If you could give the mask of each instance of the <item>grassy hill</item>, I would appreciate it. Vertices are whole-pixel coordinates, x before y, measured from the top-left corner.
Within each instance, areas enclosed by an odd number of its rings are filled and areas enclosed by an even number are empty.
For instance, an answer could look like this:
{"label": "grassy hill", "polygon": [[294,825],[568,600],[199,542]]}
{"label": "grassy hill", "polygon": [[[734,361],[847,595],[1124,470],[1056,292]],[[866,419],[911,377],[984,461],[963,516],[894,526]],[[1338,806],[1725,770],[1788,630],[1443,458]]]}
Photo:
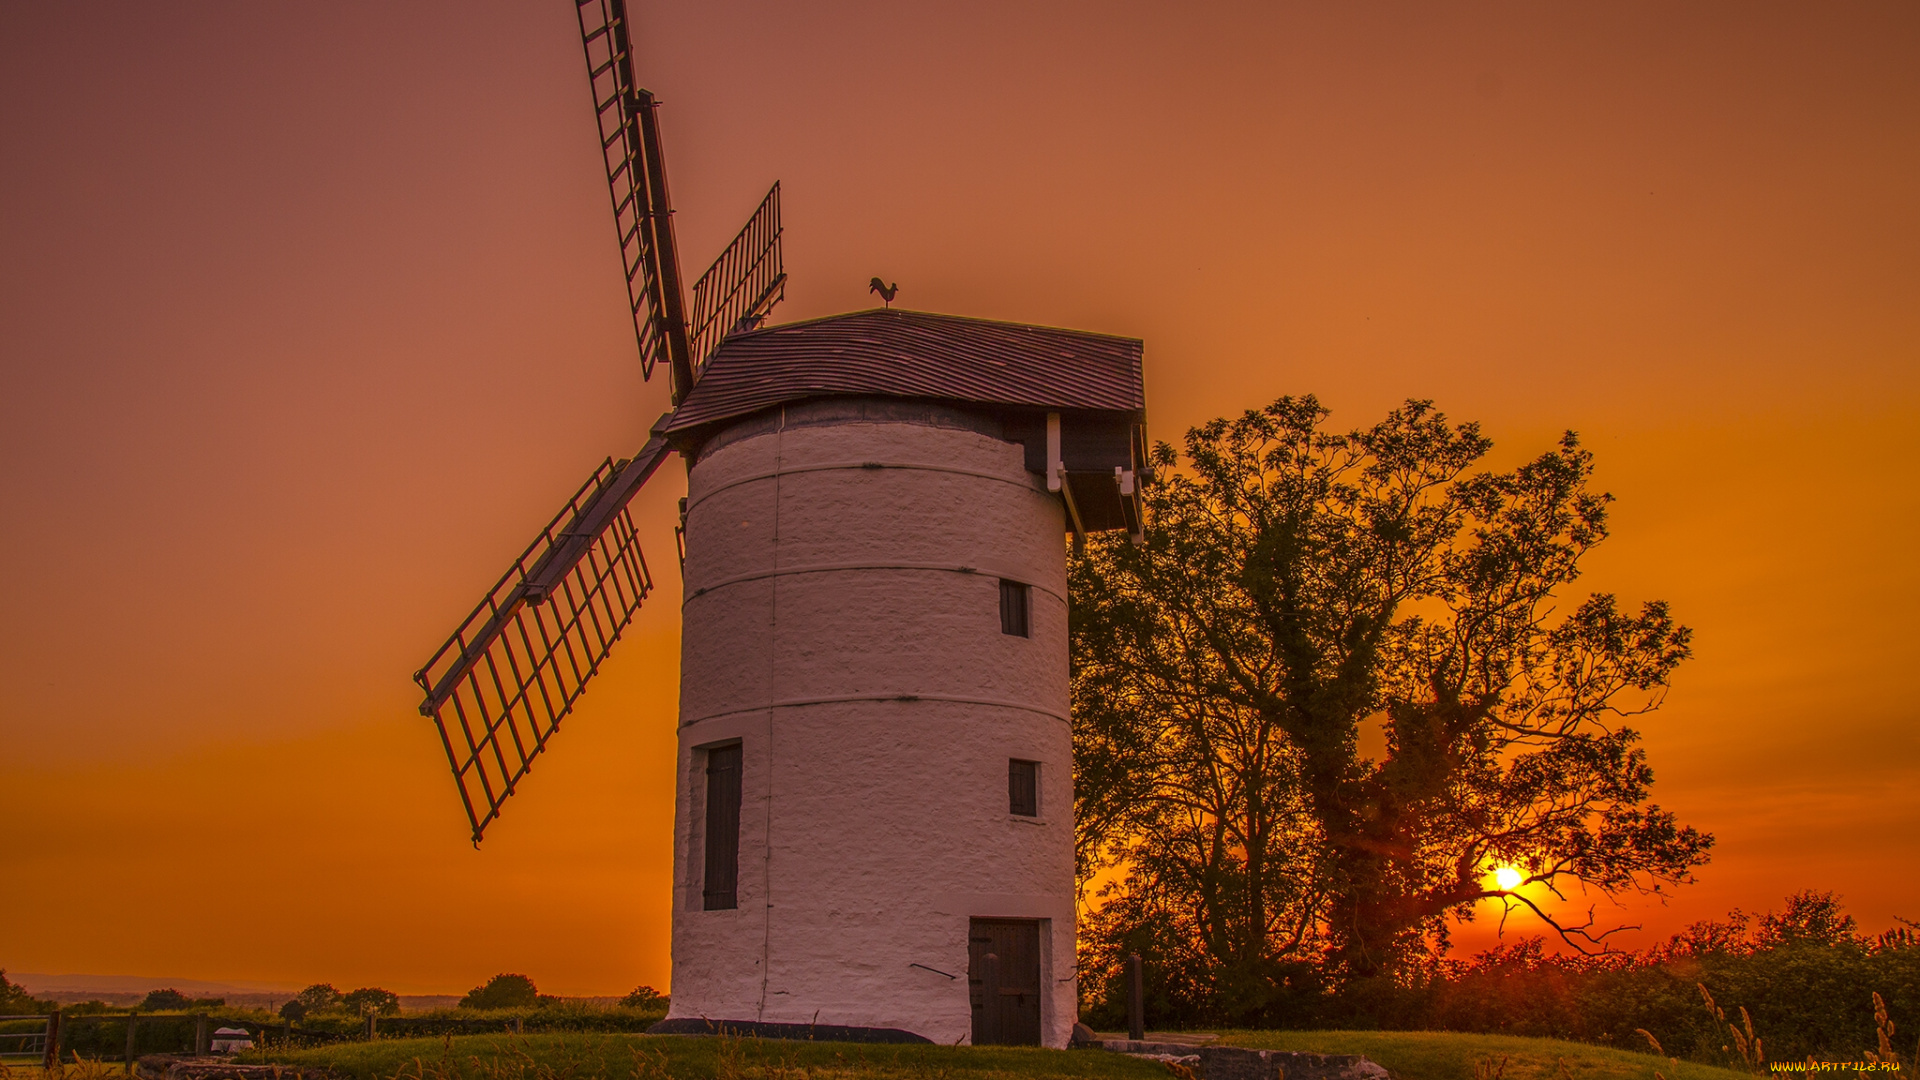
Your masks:
{"label": "grassy hill", "polygon": [[1551,1039],[1441,1032],[1334,1031],[1328,1032],[1276,1031],[1222,1031],[1221,1043],[1251,1048],[1363,1055],[1381,1064],[1401,1080],[1476,1080],[1475,1068],[1480,1065],[1487,1080],[1497,1072],[1503,1080],[1626,1080],[1654,1080],[1655,1070],[1668,1080],[1750,1080],[1752,1074],[1611,1048]]}
{"label": "grassy hill", "polygon": [[[609,1034],[556,1034],[389,1040],[245,1056],[242,1060],[329,1067],[356,1080],[755,1080],[992,1080],[1020,1077],[1167,1079],[1169,1072],[1156,1062],[1092,1050],[1058,1051],[1025,1048],[868,1045]],[[1363,1054],[1388,1068],[1400,1080],[1557,1080],[1653,1080],[1656,1069],[1668,1080],[1748,1080],[1747,1074],[1612,1049],[1546,1039],[1446,1033],[1394,1032],[1246,1032],[1222,1032],[1222,1043],[1258,1048]]]}

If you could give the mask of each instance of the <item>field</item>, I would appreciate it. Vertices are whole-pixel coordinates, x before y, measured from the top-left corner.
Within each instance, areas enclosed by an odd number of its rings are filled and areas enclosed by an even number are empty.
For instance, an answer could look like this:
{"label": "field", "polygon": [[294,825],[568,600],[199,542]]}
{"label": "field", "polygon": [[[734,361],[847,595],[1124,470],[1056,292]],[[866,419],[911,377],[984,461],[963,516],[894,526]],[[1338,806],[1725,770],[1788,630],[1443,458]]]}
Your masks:
{"label": "field", "polygon": [[[1015,1077],[1167,1078],[1170,1072],[1156,1062],[1092,1050],[1060,1051],[1021,1048],[866,1045],[631,1035],[558,1034],[391,1040],[243,1056],[241,1060],[328,1067],[356,1080],[798,1080],[909,1078],[916,1080],[992,1080]],[[1398,1080],[1536,1080],[1653,1080],[1656,1069],[1668,1080],[1744,1080],[1747,1074],[1618,1050],[1553,1040],[1447,1032],[1224,1032],[1222,1042],[1259,1048],[1364,1054],[1388,1068]]]}
{"label": "field", "polygon": [[1381,1064],[1401,1080],[1476,1080],[1475,1066],[1500,1071],[1501,1080],[1564,1080],[1563,1072],[1574,1080],[1654,1080],[1655,1069],[1668,1080],[1750,1080],[1752,1074],[1611,1048],[1558,1040],[1497,1035],[1426,1032],[1339,1031],[1331,1032],[1275,1031],[1223,1031],[1221,1042],[1252,1048],[1363,1055]]}

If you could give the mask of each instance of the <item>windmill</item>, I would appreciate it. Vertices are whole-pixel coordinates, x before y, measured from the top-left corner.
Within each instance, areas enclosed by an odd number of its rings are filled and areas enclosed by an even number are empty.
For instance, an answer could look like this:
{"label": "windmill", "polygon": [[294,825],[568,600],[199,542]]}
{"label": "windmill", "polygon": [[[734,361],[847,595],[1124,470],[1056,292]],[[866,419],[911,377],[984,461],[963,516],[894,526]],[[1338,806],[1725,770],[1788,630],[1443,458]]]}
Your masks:
{"label": "windmill", "polygon": [[885,308],[775,326],[762,325],[785,291],[778,183],[684,301],[654,97],[636,84],[625,0],[575,0],[643,375],[666,366],[672,407],[631,458],[603,460],[415,677],[442,741],[476,845],[526,777],[653,588],[627,504],[671,454],[688,469],[679,528],[684,589],[675,834],[672,1009],[659,1032],[732,1031],[779,1037],[1064,1045],[1075,1018],[1071,737],[1067,726],[1065,534],[1141,529],[1137,484],[1145,477],[1144,391],[1138,339]]}

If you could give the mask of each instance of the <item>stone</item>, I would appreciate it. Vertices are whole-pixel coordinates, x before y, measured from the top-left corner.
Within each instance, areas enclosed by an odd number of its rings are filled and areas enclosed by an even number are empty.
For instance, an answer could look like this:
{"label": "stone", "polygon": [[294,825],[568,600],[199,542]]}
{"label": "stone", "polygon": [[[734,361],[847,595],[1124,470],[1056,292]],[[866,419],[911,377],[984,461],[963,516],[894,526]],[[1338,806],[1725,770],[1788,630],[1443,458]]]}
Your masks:
{"label": "stone", "polygon": [[1206,1080],[1390,1080],[1390,1075],[1385,1068],[1361,1055],[1333,1055],[1298,1052],[1258,1050],[1235,1047],[1207,1046],[1199,1050],[1199,1074]]}
{"label": "stone", "polygon": [[140,1074],[150,1077],[163,1077],[167,1080],[343,1080],[342,1075],[325,1068],[278,1065],[237,1065],[223,1057],[170,1054],[155,1054],[140,1057],[137,1063]]}
{"label": "stone", "polygon": [[1182,1041],[1156,1040],[1105,1039],[1098,1042],[1098,1046],[1111,1052],[1137,1056],[1184,1059],[1195,1055],[1198,1048],[1196,1044]]}

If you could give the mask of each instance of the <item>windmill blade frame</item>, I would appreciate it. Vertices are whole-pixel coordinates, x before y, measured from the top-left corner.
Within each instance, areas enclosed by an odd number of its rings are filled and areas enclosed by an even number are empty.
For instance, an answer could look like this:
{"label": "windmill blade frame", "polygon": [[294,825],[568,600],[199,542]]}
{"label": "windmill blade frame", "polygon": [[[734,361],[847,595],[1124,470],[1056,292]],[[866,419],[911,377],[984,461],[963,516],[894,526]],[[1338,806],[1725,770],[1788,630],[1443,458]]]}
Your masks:
{"label": "windmill blade frame", "polygon": [[783,258],[779,181],[775,182],[747,223],[694,285],[690,334],[696,381],[706,362],[727,336],[746,325],[757,325],[784,297],[785,275]]}
{"label": "windmill blade frame", "polygon": [[[672,451],[657,433],[631,461],[603,461],[414,677],[426,696],[419,711],[435,721],[477,845],[554,734],[654,587],[627,508],[632,497]],[[699,350],[689,331],[655,98],[634,83],[631,26],[624,0],[576,0],[576,10],[643,376],[663,362],[670,368],[672,403],[677,407],[693,388],[697,367],[736,327],[757,323],[785,296],[778,184],[774,184],[741,231],[694,286]]]}
{"label": "windmill blade frame", "polygon": [[652,589],[653,584],[627,505],[672,449],[657,435],[631,461],[604,461],[413,678],[427,694],[419,712],[434,719],[477,844],[560,726]]}
{"label": "windmill blade frame", "polygon": [[663,361],[670,367],[672,400],[676,405],[691,389],[693,374],[679,265],[654,96],[634,83],[630,24],[624,0],[576,0],[576,10],[590,82],[603,160],[620,245],[631,313],[644,376],[649,380],[655,365]]}

